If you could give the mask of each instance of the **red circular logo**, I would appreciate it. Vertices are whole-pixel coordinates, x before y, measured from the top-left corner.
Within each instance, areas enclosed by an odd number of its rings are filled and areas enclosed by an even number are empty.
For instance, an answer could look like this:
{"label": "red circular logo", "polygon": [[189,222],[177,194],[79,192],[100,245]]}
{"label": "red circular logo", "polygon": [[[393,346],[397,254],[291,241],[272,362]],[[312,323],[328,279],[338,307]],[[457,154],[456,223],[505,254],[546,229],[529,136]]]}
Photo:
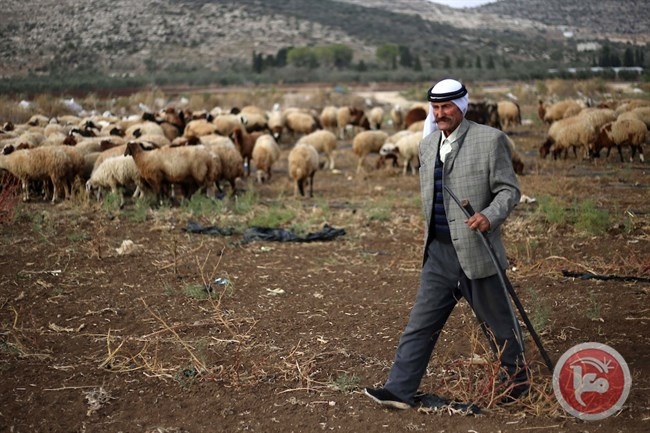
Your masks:
{"label": "red circular logo", "polygon": [[619,353],[605,344],[589,342],[576,345],[563,354],[555,367],[553,377],[553,386],[555,395],[563,409],[572,415],[583,420],[597,420],[605,418],[617,412],[623,405],[629,394],[631,383],[631,376],[627,364]]}

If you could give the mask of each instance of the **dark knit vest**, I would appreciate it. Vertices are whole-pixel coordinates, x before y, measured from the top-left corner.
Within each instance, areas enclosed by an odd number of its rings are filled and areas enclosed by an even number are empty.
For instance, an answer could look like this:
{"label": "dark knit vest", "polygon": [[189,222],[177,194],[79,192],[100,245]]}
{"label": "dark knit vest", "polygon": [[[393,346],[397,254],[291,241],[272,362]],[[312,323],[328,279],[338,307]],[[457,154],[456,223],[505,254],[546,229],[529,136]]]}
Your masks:
{"label": "dark knit vest", "polygon": [[434,175],[434,194],[432,220],[430,232],[435,238],[442,242],[450,243],[451,239],[450,230],[445,212],[443,196],[443,165],[438,151],[435,162]]}

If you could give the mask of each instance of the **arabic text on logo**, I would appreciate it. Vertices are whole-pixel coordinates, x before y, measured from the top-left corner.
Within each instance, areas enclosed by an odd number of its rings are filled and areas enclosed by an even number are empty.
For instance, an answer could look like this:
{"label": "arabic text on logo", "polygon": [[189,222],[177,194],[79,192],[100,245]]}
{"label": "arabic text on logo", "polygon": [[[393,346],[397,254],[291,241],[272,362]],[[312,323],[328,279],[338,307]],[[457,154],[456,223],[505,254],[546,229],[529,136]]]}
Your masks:
{"label": "arabic text on logo", "polygon": [[628,366],[622,356],[614,349],[604,344],[591,342],[576,345],[563,354],[555,367],[553,377],[553,386],[555,395],[563,409],[573,416],[583,420],[597,420],[605,418],[617,412],[623,405],[629,394],[631,383],[631,377]]}

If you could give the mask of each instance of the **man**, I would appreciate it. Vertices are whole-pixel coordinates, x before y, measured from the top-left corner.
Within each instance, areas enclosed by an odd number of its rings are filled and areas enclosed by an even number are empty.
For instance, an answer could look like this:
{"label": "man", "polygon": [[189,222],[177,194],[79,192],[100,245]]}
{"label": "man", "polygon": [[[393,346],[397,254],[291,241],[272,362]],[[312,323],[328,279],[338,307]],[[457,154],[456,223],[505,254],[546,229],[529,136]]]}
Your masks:
{"label": "man", "polygon": [[[405,410],[416,405],[416,394],[437,340],[444,325],[460,297],[464,297],[473,309],[480,323],[491,332],[499,349],[501,364],[508,379],[508,403],[528,392],[528,372],[524,363],[523,343],[516,337],[521,334],[513,315],[506,292],[502,287],[490,255],[476,230],[485,233],[493,246],[500,266],[505,270],[507,263],[505,249],[500,236],[500,226],[519,201],[520,193],[506,136],[499,130],[464,119],[470,97],[465,86],[456,80],[444,79],[427,92],[430,108],[419,150],[421,196],[427,226],[419,290],[406,327],[400,339],[393,365],[383,388],[365,388],[365,394],[382,405]],[[448,187],[457,197],[468,199],[476,212],[469,220],[442,186]]]}

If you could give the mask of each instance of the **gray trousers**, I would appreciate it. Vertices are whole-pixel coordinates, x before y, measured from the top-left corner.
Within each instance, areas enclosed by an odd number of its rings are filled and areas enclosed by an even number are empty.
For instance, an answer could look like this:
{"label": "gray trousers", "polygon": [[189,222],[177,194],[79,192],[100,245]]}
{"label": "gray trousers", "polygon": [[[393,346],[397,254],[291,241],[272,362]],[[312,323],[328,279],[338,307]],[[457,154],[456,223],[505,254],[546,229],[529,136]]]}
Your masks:
{"label": "gray trousers", "polygon": [[453,245],[434,240],[428,246],[428,256],[422,269],[419,290],[406,327],[400,339],[393,365],[384,387],[403,400],[411,404],[425,372],[435,345],[444,325],[460,298],[464,297],[472,308],[480,322],[485,324],[494,337],[499,348],[503,348],[500,361],[509,374],[514,374],[517,369],[523,366],[524,359],[514,331],[514,325],[508,304],[509,300],[496,275],[481,279],[470,280],[465,275],[461,268]]}

